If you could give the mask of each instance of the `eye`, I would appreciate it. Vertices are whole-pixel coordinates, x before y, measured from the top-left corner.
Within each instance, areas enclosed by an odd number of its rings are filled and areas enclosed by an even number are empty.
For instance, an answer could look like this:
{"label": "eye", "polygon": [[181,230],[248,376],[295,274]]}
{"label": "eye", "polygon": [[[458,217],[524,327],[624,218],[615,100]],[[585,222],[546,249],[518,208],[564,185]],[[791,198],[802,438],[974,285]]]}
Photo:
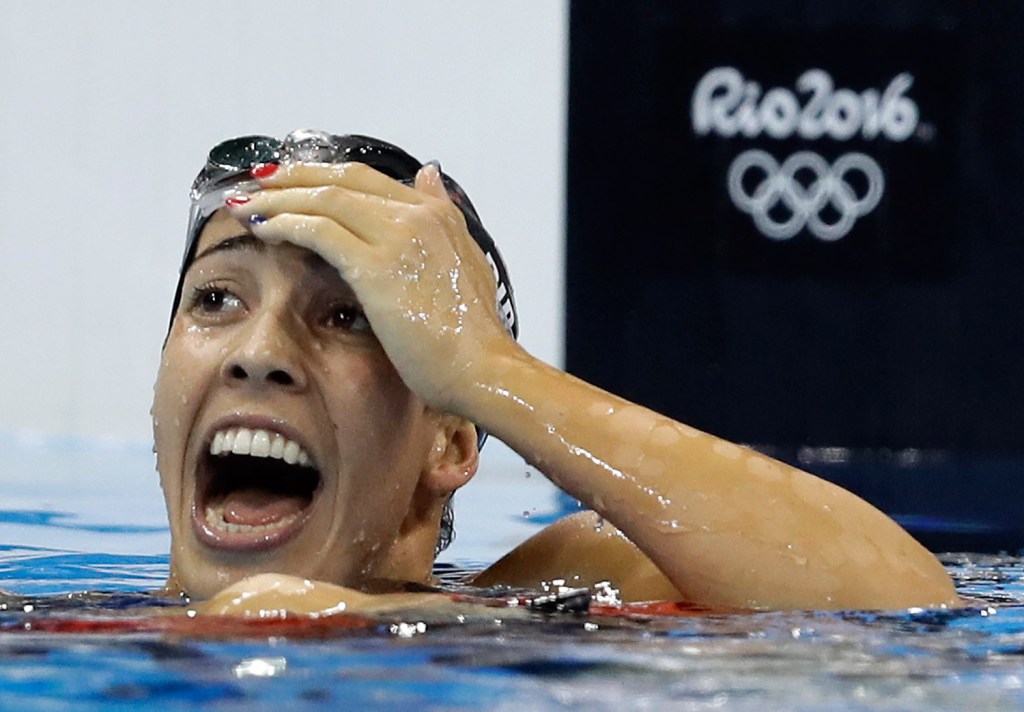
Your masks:
{"label": "eye", "polygon": [[197,286],[193,291],[190,306],[192,311],[209,315],[222,314],[245,307],[240,298],[225,288],[214,285]]}
{"label": "eye", "polygon": [[350,304],[333,305],[329,310],[324,324],[330,328],[359,332],[371,332],[371,327],[361,308]]}

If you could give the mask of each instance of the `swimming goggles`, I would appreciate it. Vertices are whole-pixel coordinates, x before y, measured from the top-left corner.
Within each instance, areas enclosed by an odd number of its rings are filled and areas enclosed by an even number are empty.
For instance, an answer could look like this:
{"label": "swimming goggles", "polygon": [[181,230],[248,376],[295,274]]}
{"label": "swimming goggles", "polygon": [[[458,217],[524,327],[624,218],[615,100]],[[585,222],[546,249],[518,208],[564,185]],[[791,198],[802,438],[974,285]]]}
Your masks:
{"label": "swimming goggles", "polygon": [[[238,184],[251,182],[254,188],[259,188],[248,174],[250,169],[259,164],[291,162],[330,164],[348,162],[364,163],[400,182],[411,184],[422,164],[400,148],[370,137],[355,135],[336,135],[314,130],[299,130],[288,135],[283,141],[274,137],[256,135],[233,138],[220,143],[210,151],[206,164],[194,181],[191,193],[194,208],[199,207],[201,214],[223,207],[214,200],[223,188],[238,189]],[[464,197],[465,193],[449,178],[444,175],[446,188],[454,186],[455,191]]]}

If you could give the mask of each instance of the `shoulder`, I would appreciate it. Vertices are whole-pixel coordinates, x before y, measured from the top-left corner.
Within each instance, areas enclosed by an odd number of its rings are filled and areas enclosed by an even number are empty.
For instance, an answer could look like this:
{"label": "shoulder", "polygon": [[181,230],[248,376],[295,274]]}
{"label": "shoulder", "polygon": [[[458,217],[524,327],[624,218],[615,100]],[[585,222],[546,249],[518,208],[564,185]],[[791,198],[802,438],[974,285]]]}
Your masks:
{"label": "shoulder", "polygon": [[589,587],[605,581],[618,590],[622,601],[663,600],[678,600],[681,596],[655,564],[615,527],[590,510],[566,517],[547,527],[521,544],[475,577],[472,583],[482,586],[505,585],[514,587],[537,588],[556,580],[563,580],[568,587]]}

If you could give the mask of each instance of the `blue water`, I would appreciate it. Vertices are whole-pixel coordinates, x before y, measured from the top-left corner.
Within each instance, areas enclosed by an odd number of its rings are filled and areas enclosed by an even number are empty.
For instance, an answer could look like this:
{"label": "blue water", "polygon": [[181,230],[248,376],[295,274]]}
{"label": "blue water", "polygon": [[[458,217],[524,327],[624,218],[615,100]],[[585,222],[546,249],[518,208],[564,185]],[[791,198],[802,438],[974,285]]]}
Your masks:
{"label": "blue water", "polygon": [[[160,585],[166,575],[168,542],[152,456],[145,445],[0,434],[0,443],[10,455],[4,466],[5,495],[0,502],[0,587],[16,593],[0,604],[0,709],[57,710],[211,707],[215,709],[501,709],[860,710],[1024,709],[1024,560],[1017,556],[944,555],[961,593],[978,601],[974,607],[957,612],[835,613],[783,613],[625,618],[488,609],[474,612],[461,622],[428,614],[378,622],[368,627],[252,628],[231,633],[192,629],[72,633],[46,632],[44,623],[64,620],[119,621],[140,619],[140,607],[160,603],[143,592]],[[488,445],[483,472],[456,501],[458,538],[447,560],[469,568],[494,558],[562,508],[552,488],[508,452]]]}

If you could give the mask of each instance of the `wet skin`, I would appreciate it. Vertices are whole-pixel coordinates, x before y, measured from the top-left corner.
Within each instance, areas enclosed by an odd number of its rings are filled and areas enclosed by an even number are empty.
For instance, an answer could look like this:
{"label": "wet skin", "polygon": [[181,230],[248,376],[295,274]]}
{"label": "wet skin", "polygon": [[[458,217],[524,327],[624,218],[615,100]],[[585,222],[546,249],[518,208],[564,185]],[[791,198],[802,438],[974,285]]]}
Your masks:
{"label": "wet skin", "polygon": [[[437,469],[450,466],[451,440],[462,438],[461,423],[428,407],[405,386],[373,334],[350,287],[318,255],[290,244],[269,245],[256,239],[227,214],[218,213],[204,230],[164,352],[155,392],[153,415],[158,465],[172,533],[170,588],[205,598],[252,573],[269,571],[352,585],[383,577],[425,582],[429,575],[443,493],[432,479]],[[205,521],[209,469],[218,461],[207,454],[216,431],[239,426],[279,433],[300,444],[321,476],[317,490],[294,524],[268,531],[227,532]],[[470,479],[476,456],[455,464],[463,481]]]}
{"label": "wet skin", "polygon": [[[496,313],[491,272],[431,166],[421,170],[414,186],[401,185],[359,164],[325,166],[288,164],[260,179],[261,190],[234,202],[208,229],[199,250],[239,237],[245,224],[254,236],[201,256],[190,271],[183,302],[167,345],[154,406],[159,467],[168,502],[172,536],[172,584],[203,598],[249,574],[289,574],[353,587],[378,577],[422,581],[428,578],[442,501],[477,468],[473,421],[503,440],[555,483],[600,514],[556,523],[483,573],[480,582],[534,585],[554,577],[583,582],[644,580],[629,597],[666,597],[666,590],[689,602],[740,608],[889,608],[960,605],[942,564],[883,513],[833,484],[602,391],[532,357],[506,334]],[[217,469],[205,454],[216,427],[255,415],[300,441],[321,474],[322,482],[301,524],[262,548],[250,529],[250,546],[225,546],[234,536],[207,537],[191,510],[222,495],[204,484]],[[331,607],[344,590],[261,576],[230,589],[219,612],[245,610],[246,592],[271,591]],[[374,339],[348,321],[329,316],[353,294],[373,327]],[[189,292],[225,276],[234,300],[189,302]],[[246,520],[244,494],[230,504]]]}

